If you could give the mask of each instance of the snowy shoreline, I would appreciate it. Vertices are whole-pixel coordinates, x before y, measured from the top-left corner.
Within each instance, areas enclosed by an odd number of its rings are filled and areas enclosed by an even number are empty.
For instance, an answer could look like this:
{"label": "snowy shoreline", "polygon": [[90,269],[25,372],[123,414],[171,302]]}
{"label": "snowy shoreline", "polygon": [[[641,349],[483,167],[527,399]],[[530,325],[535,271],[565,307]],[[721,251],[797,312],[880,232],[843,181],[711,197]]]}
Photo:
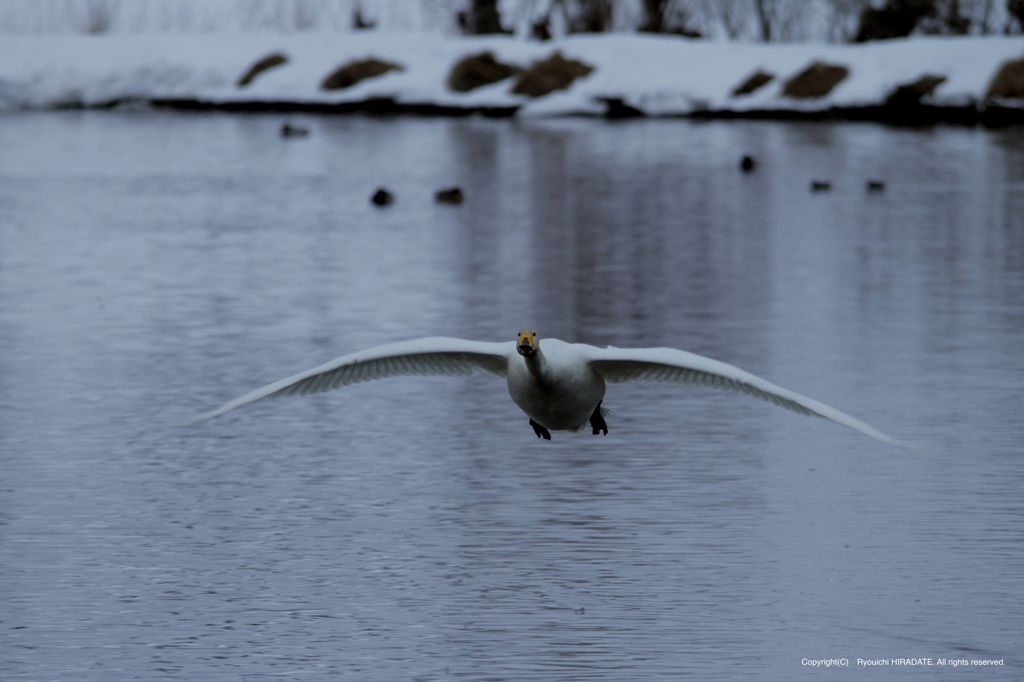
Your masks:
{"label": "snowy shoreline", "polygon": [[[0,42],[0,110],[106,108],[137,105],[207,110],[348,113],[353,112],[538,117],[575,115],[616,117],[637,116],[871,120],[913,125],[943,122],[992,125],[1024,123],[1024,97],[990,97],[993,80],[1004,63],[1024,59],[1024,37],[920,37],[855,45],[818,43],[736,44],[634,34],[577,35],[542,43],[501,36],[462,38],[419,33],[364,32],[343,34],[280,34],[45,36],[6,36]],[[498,61],[523,70],[557,52],[594,69],[565,88],[537,97],[512,93],[514,77],[463,92],[452,91],[448,79],[453,66],[466,56],[490,51]],[[373,58],[393,63],[398,68],[338,90],[321,89],[325,77],[344,63]],[[789,95],[786,86],[815,62],[841,73],[825,93]],[[248,86],[238,86],[239,78],[267,54],[282,54],[287,60],[257,75]],[[736,90],[758,72],[772,77],[749,94],[735,95]]]}

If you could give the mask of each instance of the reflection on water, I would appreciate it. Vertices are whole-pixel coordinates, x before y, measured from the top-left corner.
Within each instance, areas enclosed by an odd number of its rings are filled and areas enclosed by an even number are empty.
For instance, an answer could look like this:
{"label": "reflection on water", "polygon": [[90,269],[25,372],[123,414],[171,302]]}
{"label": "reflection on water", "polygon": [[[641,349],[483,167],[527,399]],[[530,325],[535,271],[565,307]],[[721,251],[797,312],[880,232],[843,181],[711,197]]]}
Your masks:
{"label": "reflection on water", "polygon": [[[281,140],[281,117],[72,111],[0,117],[0,402],[0,671],[5,679],[244,679],[283,674],[351,674],[363,679],[563,679],[790,678],[805,658],[956,657],[1006,659],[984,679],[1021,677],[1021,470],[1024,303],[1024,143],[1019,131],[762,122],[308,118],[309,138]],[[544,335],[599,344],[681,347],[727,360],[926,446],[913,454],[737,396],[655,384],[611,387],[609,437],[559,435],[539,443],[501,384],[489,377],[390,380],[314,397],[259,404],[194,430],[178,426],[190,416],[270,380],[376,343],[436,334],[503,341],[529,323]],[[434,204],[435,190],[457,184],[467,197],[459,207]],[[377,210],[367,199],[382,184],[396,193],[396,204]],[[744,153],[758,158],[754,174],[738,170]],[[831,192],[810,193],[811,179],[830,180]],[[884,192],[867,192],[868,179],[885,181]]]}

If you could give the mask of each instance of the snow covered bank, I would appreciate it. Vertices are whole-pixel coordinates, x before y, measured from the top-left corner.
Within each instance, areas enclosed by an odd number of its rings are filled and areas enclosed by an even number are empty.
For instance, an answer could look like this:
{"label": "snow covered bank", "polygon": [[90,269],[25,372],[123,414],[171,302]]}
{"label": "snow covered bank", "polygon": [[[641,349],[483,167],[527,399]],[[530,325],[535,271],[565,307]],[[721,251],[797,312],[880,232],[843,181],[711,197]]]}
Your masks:
{"label": "snow covered bank", "polygon": [[[453,114],[480,111],[496,115],[541,116],[584,115],[840,117],[921,122],[932,120],[1024,122],[1024,96],[988,97],[994,77],[1003,63],[1024,58],[1024,37],[922,37],[857,45],[813,44],[735,44],[629,34],[585,35],[540,44],[503,36],[456,38],[420,33],[361,32],[341,34],[119,35],[97,36],[5,36],[0,43],[0,109],[118,106],[128,103],[243,110],[410,111]],[[448,79],[453,66],[465,56],[490,50],[498,62],[522,69],[557,52],[594,68],[567,88],[537,98],[513,93],[514,77],[460,93],[449,88]],[[343,64],[373,58],[397,67],[343,89],[322,90],[324,79]],[[810,90],[795,88],[794,78],[816,62],[832,69],[834,84],[811,81]],[[247,86],[237,84],[256,62],[278,52],[286,61],[255,75]],[[733,93],[757,71],[772,79],[746,95]]]}

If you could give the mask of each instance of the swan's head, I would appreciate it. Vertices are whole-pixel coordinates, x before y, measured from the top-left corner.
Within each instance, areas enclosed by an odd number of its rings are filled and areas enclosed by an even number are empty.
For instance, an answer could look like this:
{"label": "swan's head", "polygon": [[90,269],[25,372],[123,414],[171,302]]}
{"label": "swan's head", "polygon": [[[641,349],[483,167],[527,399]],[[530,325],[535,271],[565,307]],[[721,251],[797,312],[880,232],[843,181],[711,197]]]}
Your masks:
{"label": "swan's head", "polygon": [[525,357],[529,357],[535,355],[538,349],[538,344],[536,332],[531,328],[526,327],[519,330],[517,344],[517,350],[519,354]]}

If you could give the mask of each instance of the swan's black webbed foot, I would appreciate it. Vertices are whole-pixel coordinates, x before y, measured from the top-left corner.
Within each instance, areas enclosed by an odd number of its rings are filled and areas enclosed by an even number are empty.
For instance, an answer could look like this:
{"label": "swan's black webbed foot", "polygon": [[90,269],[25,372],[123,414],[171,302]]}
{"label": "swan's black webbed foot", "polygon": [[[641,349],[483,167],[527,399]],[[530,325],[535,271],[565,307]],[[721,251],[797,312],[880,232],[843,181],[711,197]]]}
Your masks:
{"label": "swan's black webbed foot", "polygon": [[530,418],[530,424],[538,438],[542,438],[546,440],[551,440],[551,434],[547,429],[536,422]]}
{"label": "swan's black webbed foot", "polygon": [[607,435],[608,431],[607,425],[601,413],[601,402],[600,400],[592,415],[590,418],[590,424],[593,430],[593,435],[600,435],[603,431],[603,435]]}

